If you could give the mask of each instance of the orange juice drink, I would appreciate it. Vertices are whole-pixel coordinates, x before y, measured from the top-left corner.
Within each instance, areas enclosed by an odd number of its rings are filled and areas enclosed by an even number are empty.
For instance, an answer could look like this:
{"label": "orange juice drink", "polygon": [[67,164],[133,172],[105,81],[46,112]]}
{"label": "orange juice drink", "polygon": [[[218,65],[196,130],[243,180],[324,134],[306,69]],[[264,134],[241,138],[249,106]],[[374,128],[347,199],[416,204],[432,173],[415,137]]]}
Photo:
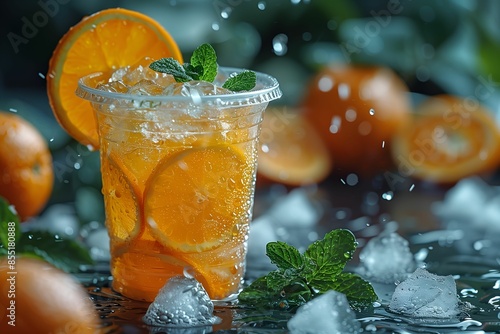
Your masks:
{"label": "orange juice drink", "polygon": [[[252,212],[256,173],[257,147],[262,114],[270,101],[280,97],[281,93],[275,78],[257,72],[257,86],[250,91],[231,93],[205,82],[172,83],[164,76],[151,80],[143,80],[132,87],[124,87],[120,84],[109,84],[108,74],[96,73],[80,79],[77,95],[91,102],[96,114],[100,143],[101,167],[107,226],[111,241],[111,268],[114,290],[133,299],[152,301],[159,290],[170,277],[177,275],[192,275],[202,283],[212,299],[221,300],[239,292],[245,269],[246,244]],[[219,67],[216,82],[221,81],[241,70]]]}

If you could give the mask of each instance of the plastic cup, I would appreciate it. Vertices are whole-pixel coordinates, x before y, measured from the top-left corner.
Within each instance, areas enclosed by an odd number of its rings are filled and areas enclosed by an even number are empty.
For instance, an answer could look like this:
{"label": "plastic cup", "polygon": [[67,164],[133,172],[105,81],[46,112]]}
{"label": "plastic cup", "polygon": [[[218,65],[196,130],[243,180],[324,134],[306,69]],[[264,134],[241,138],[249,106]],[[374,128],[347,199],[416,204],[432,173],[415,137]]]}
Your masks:
{"label": "plastic cup", "polygon": [[[239,292],[244,275],[248,233],[252,212],[257,162],[257,149],[262,115],[269,102],[282,96],[277,81],[269,75],[257,73],[257,84],[254,90],[228,94],[204,95],[193,84],[188,84],[190,95],[147,95],[119,93],[95,89],[100,84],[106,82],[107,76],[102,73],[94,73],[79,80],[77,95],[91,102],[95,113],[100,139],[100,156],[107,229],[110,237],[112,285],[114,290],[132,299],[151,301],[169,278],[178,275],[190,275],[199,280],[214,300],[226,299]],[[220,67],[216,82],[224,82],[226,78],[243,70]]]}

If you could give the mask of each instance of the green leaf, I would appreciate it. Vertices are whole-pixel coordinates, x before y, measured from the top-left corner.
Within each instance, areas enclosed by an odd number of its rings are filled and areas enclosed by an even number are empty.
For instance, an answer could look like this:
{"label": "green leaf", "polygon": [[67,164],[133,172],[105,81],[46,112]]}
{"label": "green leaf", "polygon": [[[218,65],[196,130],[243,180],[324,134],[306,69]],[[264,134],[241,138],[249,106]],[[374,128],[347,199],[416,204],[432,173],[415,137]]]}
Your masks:
{"label": "green leaf", "polygon": [[256,84],[256,76],[255,72],[251,71],[244,71],[229,78],[225,82],[222,87],[229,90],[236,92],[242,91],[246,91],[250,90],[254,88]]}
{"label": "green leaf", "polygon": [[284,242],[278,241],[276,242],[271,242],[266,245],[266,253],[270,260],[274,264],[280,269],[286,270],[287,269],[302,269],[304,264],[303,256],[300,253],[296,248]]}
{"label": "green leaf", "polygon": [[258,279],[240,293],[239,298],[240,302],[255,307],[262,307],[286,309],[292,309],[305,303],[318,295],[330,290],[335,290],[345,294],[352,307],[360,310],[371,305],[378,298],[372,286],[366,281],[356,274],[342,272],[346,264],[352,257],[357,245],[354,235],[348,229],[339,229],[328,232],[324,238],[311,244],[302,256],[296,248],[283,242],[271,242],[266,246],[267,254],[279,268]]}
{"label": "green leaf", "polygon": [[172,75],[177,82],[185,82],[190,81],[195,79],[186,73],[185,68],[176,60],[172,58],[162,58],[162,59],[155,61],[150,64],[149,68],[155,71]]}
{"label": "green leaf", "polygon": [[345,294],[352,307],[358,309],[364,308],[372,305],[378,298],[371,284],[359,276],[351,273],[340,273],[334,280],[327,282],[323,282],[323,284],[315,285],[314,288],[318,289],[321,294],[329,290],[334,290]]}
{"label": "green leaf", "polygon": [[210,44],[206,43],[201,45],[196,49],[194,51],[191,57],[190,61],[193,67],[196,68],[201,67],[202,72],[198,80],[203,80],[209,82],[213,82],[217,74],[217,60],[216,53],[213,47]]}
{"label": "green leaf", "polygon": [[200,65],[199,65],[195,67],[189,63],[186,63],[182,65],[187,75],[193,78],[193,80],[199,80],[203,73],[203,67]]}
{"label": "green leaf", "polygon": [[30,231],[32,232],[22,234],[18,244],[17,252],[24,255],[34,255],[39,257],[59,268],[67,272],[77,272],[81,264],[92,264],[93,261],[89,254],[88,250],[75,241],[70,239],[61,239],[46,231]]}
{"label": "green leaf", "polygon": [[309,246],[304,255],[307,260],[306,263],[311,263],[312,267],[307,272],[307,281],[314,286],[320,282],[332,280],[332,278],[340,274],[344,268],[346,264],[352,257],[357,245],[354,235],[349,230],[343,229],[333,230],[326,234],[324,238],[313,243]]}
{"label": "green leaf", "polygon": [[0,244],[4,246],[5,252],[9,247],[9,240],[14,247],[18,243],[21,233],[19,221],[19,217],[13,208],[4,198],[0,197]]}
{"label": "green leaf", "polygon": [[257,279],[248,286],[243,289],[238,296],[239,302],[244,304],[256,306],[264,304],[265,306],[271,300],[274,294],[273,290],[268,288],[267,284],[267,280],[266,275]]}

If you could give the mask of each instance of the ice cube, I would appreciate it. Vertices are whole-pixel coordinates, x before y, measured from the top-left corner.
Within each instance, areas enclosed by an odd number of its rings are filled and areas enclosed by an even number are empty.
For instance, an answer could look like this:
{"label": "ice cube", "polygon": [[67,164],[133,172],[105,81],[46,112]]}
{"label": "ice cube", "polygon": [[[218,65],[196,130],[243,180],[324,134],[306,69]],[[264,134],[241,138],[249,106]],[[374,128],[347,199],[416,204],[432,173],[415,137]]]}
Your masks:
{"label": "ice cube", "polygon": [[410,250],[408,241],[395,232],[384,232],[379,235],[369,240],[360,253],[359,257],[361,265],[360,274],[373,281],[381,283],[392,283],[403,280],[409,276],[416,268],[416,264],[413,253]]}
{"label": "ice cube", "polygon": [[145,79],[139,81],[129,88],[128,93],[132,94],[141,95],[158,95],[162,94],[163,88],[151,80],[145,80]]}
{"label": "ice cube", "polygon": [[338,334],[361,333],[361,328],[360,323],[356,319],[354,311],[350,307],[345,295],[336,291],[331,290],[319,296],[298,308],[296,314],[288,321],[287,326],[291,334]]}
{"label": "ice cube", "polygon": [[269,217],[264,215],[255,219],[250,225],[250,229],[248,241],[247,262],[247,267],[251,273],[257,270],[273,270],[275,267],[266,255],[266,247],[267,243],[278,240],[273,224]]}
{"label": "ice cube", "polygon": [[492,195],[493,188],[478,177],[470,177],[460,181],[446,193],[443,201],[435,203],[432,208],[433,213],[442,219],[448,220],[450,219],[469,220],[481,215],[484,205]]}
{"label": "ice cube", "polygon": [[106,228],[100,228],[90,232],[85,240],[86,245],[89,247],[91,257],[96,261],[110,261],[110,239]]}
{"label": "ice cube", "polygon": [[219,322],[219,318],[213,315],[214,306],[206,291],[200,283],[194,278],[179,276],[175,276],[167,281],[167,282],[160,290],[154,301],[150,305],[143,319],[145,323],[152,326],[169,327],[209,326]]}
{"label": "ice cube", "polygon": [[418,268],[415,272],[397,286],[390,302],[389,309],[393,312],[413,317],[438,318],[450,318],[456,316],[460,313],[455,281],[451,275],[445,276],[440,276],[433,274],[422,268]]}
{"label": "ice cube", "polygon": [[97,85],[96,88],[100,90],[111,92],[120,93],[127,93],[129,88],[129,87],[125,85],[122,81],[112,81],[106,83]]}
{"label": "ice cube", "polygon": [[306,189],[304,188],[296,188],[287,195],[277,200],[267,212],[268,216],[279,225],[290,227],[310,227],[315,225],[319,220],[322,213],[318,206],[314,205],[310,198]]}

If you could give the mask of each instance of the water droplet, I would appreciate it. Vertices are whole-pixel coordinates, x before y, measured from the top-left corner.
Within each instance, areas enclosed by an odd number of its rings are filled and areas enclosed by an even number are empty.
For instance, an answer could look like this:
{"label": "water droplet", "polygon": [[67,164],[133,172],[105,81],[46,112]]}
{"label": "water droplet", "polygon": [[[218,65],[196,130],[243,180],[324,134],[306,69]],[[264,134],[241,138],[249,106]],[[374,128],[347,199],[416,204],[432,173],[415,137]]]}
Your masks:
{"label": "water droplet", "polygon": [[353,186],[357,184],[358,182],[358,176],[356,174],[352,173],[347,176],[346,181],[348,185]]}
{"label": "water droplet", "polygon": [[385,141],[382,141],[382,148],[385,148]]}
{"label": "water droplet", "polygon": [[259,10],[265,10],[266,8],[266,2],[262,1],[260,1],[257,6]]}
{"label": "water droplet", "polygon": [[354,122],[356,120],[357,116],[357,112],[353,109],[347,109],[345,113],[345,119],[350,122]]}
{"label": "water droplet", "polygon": [[370,123],[366,121],[363,121],[358,127],[358,131],[360,135],[365,136],[371,133],[372,127]]}
{"label": "water droplet", "polygon": [[323,76],[318,82],[318,89],[323,92],[327,92],[331,90],[332,89],[334,85],[334,81],[328,76]]}
{"label": "water droplet", "polygon": [[383,194],[382,195],[382,199],[389,201],[393,199],[393,195],[394,195],[392,191],[388,191]]}
{"label": "water droplet", "polygon": [[232,8],[230,7],[226,7],[226,8],[222,10],[220,14],[223,19],[228,19],[232,11]]}
{"label": "water droplet", "polygon": [[45,79],[45,75],[43,75],[43,74],[39,72],[38,74],[40,78],[41,77],[43,79]]}
{"label": "water droplet", "polygon": [[74,169],[79,170],[81,168],[81,164],[79,162],[75,162],[77,163],[74,163]]}
{"label": "water droplet", "polygon": [[279,34],[274,37],[272,42],[273,46],[273,50],[276,55],[278,56],[282,56],[286,54],[288,50],[287,43],[288,43],[288,39],[287,35],[283,34]]}
{"label": "water droplet", "polygon": [[369,114],[373,116],[375,113],[375,111],[372,107],[369,111]]}
{"label": "water droplet", "polygon": [[343,100],[345,100],[349,97],[350,93],[350,86],[344,83],[342,83],[338,85],[338,93],[339,97]]}
{"label": "water droplet", "polygon": [[415,184],[412,184],[409,189],[410,192],[413,191],[413,190],[415,186]]}
{"label": "water droplet", "polygon": [[334,134],[338,132],[340,128],[341,124],[341,118],[338,116],[333,116],[331,120],[330,127],[329,126],[329,131]]}
{"label": "water droplet", "polygon": [[218,23],[217,22],[213,22],[215,23],[212,23],[212,30],[217,31],[219,31],[220,27]]}
{"label": "water droplet", "polygon": [[17,109],[11,108],[9,108],[9,111],[16,113],[17,111]]}
{"label": "water droplet", "polygon": [[268,145],[264,144],[261,146],[261,148],[262,152],[267,153],[269,152],[269,148]]}

